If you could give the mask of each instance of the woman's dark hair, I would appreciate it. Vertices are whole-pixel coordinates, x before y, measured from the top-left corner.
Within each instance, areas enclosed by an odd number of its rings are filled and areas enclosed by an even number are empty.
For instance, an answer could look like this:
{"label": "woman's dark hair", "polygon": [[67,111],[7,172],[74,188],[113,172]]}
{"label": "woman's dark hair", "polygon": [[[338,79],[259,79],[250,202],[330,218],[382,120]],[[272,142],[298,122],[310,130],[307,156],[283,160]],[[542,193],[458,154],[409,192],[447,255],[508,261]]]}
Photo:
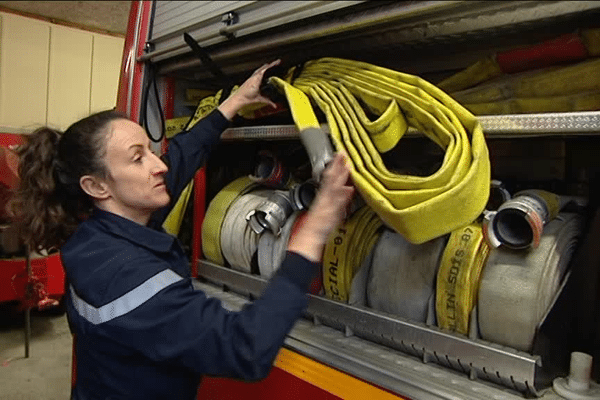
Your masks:
{"label": "woman's dark hair", "polygon": [[103,160],[106,153],[106,144],[112,120],[127,119],[120,113],[110,110],[91,115],[73,124],[62,135],[59,131],[45,127],[37,130],[27,137],[27,141],[18,151],[20,159],[18,169],[20,184],[11,204],[11,210],[24,243],[36,251],[58,249],[76,229],[78,224],[89,214],[93,204],[91,198],[80,188],[79,179],[85,175],[106,176],[106,167]]}

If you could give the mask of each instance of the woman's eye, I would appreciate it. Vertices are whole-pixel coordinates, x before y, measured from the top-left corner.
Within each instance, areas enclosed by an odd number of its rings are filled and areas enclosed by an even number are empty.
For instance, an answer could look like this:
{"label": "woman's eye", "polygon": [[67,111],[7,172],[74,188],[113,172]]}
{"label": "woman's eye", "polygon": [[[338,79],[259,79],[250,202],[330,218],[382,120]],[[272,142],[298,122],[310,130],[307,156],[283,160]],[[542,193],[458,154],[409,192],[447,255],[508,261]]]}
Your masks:
{"label": "woman's eye", "polygon": [[136,155],[133,159],[134,162],[141,162],[142,158],[140,155]]}

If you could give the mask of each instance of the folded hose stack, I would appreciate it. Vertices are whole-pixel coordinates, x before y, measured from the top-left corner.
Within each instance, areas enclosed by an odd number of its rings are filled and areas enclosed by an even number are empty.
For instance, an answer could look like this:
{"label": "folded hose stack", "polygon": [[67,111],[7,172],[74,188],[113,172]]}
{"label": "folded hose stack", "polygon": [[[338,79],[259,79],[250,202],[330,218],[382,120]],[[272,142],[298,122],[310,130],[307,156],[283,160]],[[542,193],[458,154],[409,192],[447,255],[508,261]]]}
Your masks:
{"label": "folded hose stack", "polygon": [[[443,235],[474,221],[484,209],[489,196],[490,166],[488,151],[481,126],[477,119],[457,102],[433,85],[418,77],[360,62],[334,58],[324,58],[305,63],[300,70],[292,69],[285,80],[273,76],[269,81],[285,93],[294,120],[301,136],[306,131],[318,129],[319,125],[311,104],[311,99],[326,116],[331,138],[337,151],[345,151],[351,162],[351,177],[359,193],[384,222],[412,243],[423,243]],[[409,126],[416,128],[446,152],[441,168],[430,176],[416,176],[397,173],[385,167],[381,154],[401,145],[401,140]]]}
{"label": "folded hose stack", "polygon": [[[501,183],[491,179],[488,151],[480,124],[474,116],[442,91],[420,78],[364,63],[332,58],[326,58],[305,63],[301,69],[293,68],[285,78],[271,77],[269,81],[285,95],[313,168],[313,178],[301,184],[289,181],[289,173],[281,162],[263,153],[261,159],[268,167],[257,168],[255,176],[239,178],[228,185],[210,202],[202,228],[204,254],[208,260],[269,279],[283,260],[287,246],[304,218],[330,154],[321,148],[320,124],[313,109],[318,107],[327,120],[332,146],[348,155],[352,180],[364,205],[351,213],[341,225],[335,228],[324,249],[322,275],[311,291],[338,301],[364,306],[411,321],[433,325],[456,334],[483,339],[525,351],[531,351],[536,332],[568,277],[568,264],[581,232],[581,216],[564,210],[566,198],[540,190],[525,190],[511,196]],[[404,175],[387,168],[381,155],[402,145],[401,139],[409,126],[416,128],[446,152],[441,167],[430,176]]]}

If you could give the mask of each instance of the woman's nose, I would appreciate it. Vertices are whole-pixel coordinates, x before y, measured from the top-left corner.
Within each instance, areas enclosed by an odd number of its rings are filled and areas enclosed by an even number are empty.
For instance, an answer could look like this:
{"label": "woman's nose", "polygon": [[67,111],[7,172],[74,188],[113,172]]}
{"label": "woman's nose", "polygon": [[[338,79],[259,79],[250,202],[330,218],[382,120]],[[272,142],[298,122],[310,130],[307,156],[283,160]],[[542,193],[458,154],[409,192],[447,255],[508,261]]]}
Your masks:
{"label": "woman's nose", "polygon": [[155,163],[152,170],[152,175],[158,175],[166,173],[168,171],[168,167],[167,166],[157,155],[153,154],[153,155],[155,159]]}

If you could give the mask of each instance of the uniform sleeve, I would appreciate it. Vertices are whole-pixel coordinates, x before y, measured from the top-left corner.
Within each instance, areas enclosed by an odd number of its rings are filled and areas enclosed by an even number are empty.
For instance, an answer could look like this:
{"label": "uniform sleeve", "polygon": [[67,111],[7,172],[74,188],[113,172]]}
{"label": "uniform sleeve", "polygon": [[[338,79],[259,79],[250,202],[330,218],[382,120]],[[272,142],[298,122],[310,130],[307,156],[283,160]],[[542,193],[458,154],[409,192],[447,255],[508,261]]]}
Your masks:
{"label": "uniform sleeve", "polygon": [[230,123],[219,110],[215,110],[199,121],[188,131],[180,133],[170,140],[167,151],[162,158],[169,168],[165,176],[165,181],[171,197],[170,205],[156,212],[152,218],[152,223],[157,226],[161,225],[185,188],[193,178],[196,172],[203,164],[214,146],[218,143],[221,133],[228,127]]}
{"label": "uniform sleeve", "polygon": [[200,375],[208,375],[253,380],[261,379],[267,376],[287,334],[306,307],[308,299],[306,292],[320,265],[312,262],[297,254],[288,252],[279,270],[272,278],[260,298],[248,304],[240,312],[230,312],[222,307],[220,300],[208,297],[202,292],[191,287],[189,280],[182,280],[162,290],[141,306],[101,327],[104,335],[108,335],[122,344],[133,348],[152,360],[185,367]]}

